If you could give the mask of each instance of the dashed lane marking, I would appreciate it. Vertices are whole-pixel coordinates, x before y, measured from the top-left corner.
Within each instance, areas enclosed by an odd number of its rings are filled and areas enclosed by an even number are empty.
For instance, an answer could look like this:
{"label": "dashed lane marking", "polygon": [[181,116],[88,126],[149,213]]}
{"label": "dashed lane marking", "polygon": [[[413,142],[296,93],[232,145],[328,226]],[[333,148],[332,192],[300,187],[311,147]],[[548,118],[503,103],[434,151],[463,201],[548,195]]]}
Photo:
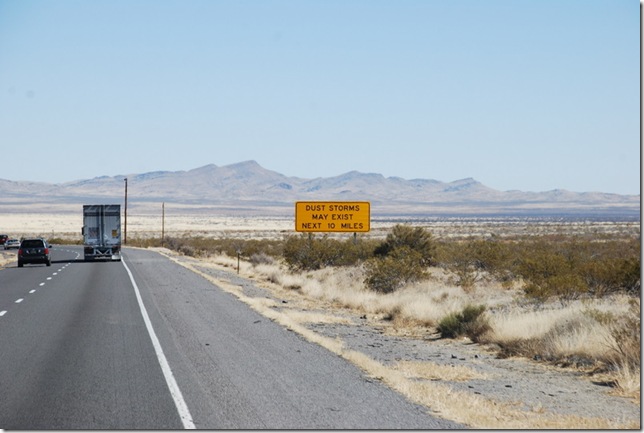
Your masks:
{"label": "dashed lane marking", "polygon": [[[72,263],[67,263],[66,265],[59,269],[57,269],[59,270],[51,275],[55,276],[64,269]],[[24,300],[24,298],[20,298],[15,301],[16,304],[22,303]],[[0,311],[0,317],[1,317],[7,314],[7,310],[2,310],[4,311]],[[36,289],[29,290],[29,294],[32,294],[36,292]],[[42,282],[38,284],[41,287],[45,285],[47,283],[43,282]],[[46,280],[52,280],[52,277],[47,277]],[[78,254],[77,257],[79,256]]]}

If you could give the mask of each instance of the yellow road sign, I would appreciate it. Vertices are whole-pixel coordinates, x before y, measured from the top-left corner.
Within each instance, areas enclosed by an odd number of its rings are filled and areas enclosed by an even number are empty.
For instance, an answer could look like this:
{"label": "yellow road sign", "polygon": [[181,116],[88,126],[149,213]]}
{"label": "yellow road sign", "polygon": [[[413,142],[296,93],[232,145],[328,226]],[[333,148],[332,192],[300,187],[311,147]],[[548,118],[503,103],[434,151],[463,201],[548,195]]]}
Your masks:
{"label": "yellow road sign", "polygon": [[370,229],[370,202],[313,202],[303,201],[295,203],[295,229],[299,232],[368,232]]}

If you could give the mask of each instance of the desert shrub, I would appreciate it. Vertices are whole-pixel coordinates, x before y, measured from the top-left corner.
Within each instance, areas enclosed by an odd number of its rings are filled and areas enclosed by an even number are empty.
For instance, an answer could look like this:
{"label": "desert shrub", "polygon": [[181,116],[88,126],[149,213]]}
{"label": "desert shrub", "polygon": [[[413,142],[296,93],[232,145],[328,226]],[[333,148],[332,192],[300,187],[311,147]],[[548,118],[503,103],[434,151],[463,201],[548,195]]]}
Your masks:
{"label": "desert shrub", "polygon": [[55,245],[53,244],[60,245],[82,245],[84,240],[80,237],[72,238],[65,237],[53,236],[48,238],[47,239],[47,240],[50,244]]}
{"label": "desert shrub", "polygon": [[264,253],[254,253],[254,254],[250,256],[249,260],[251,264],[255,265],[263,265],[261,264],[268,265],[273,264],[275,260],[270,256]]}
{"label": "desert shrub", "polygon": [[221,252],[231,257],[236,257],[238,252],[244,257],[248,258],[259,255],[276,259],[282,256],[282,252],[283,242],[280,240],[256,239],[249,239],[245,240],[239,239],[217,239],[214,244],[218,245]]}
{"label": "desert shrub", "polygon": [[484,333],[490,330],[490,325],[483,315],[485,309],[485,305],[467,305],[461,312],[448,314],[439,323],[438,330],[442,338],[455,338],[461,336],[468,336],[472,341],[477,342]]}
{"label": "desert shrub", "polygon": [[374,257],[368,260],[365,265],[366,276],[364,283],[369,289],[382,293],[390,293],[407,284],[419,281],[427,277],[427,266],[432,262],[435,251],[435,245],[430,233],[419,227],[413,227],[399,224],[394,226],[384,241],[374,249]]}
{"label": "desert shrub", "polygon": [[406,246],[402,246],[393,250],[387,255],[383,257],[374,257],[368,260],[365,264],[365,271],[366,277],[364,281],[365,285],[370,289],[382,293],[390,293],[395,291],[405,285],[411,283],[421,280],[427,277],[427,273],[422,255],[417,251],[413,250]]}
{"label": "desert shrub", "polygon": [[290,269],[295,270],[316,270],[321,268],[325,263],[329,262],[334,254],[332,247],[325,242],[328,239],[320,240],[314,240],[312,236],[308,238],[304,235],[300,236],[290,236],[285,240],[283,252],[283,256]]}
{"label": "desert shrub", "polygon": [[348,239],[346,240],[330,239],[327,235],[317,238],[313,236],[302,235],[300,236],[290,236],[285,239],[282,252],[285,261],[291,270],[315,270],[330,266],[348,266],[355,265],[373,255],[373,243],[368,241]]}
{"label": "desert shrub", "polygon": [[540,300],[544,300],[553,297],[558,297],[564,299],[574,299],[578,298],[588,290],[580,276],[569,273],[559,275],[553,275],[545,277],[541,276],[534,278],[525,285],[524,290],[526,296]]}
{"label": "desert shrub", "polygon": [[[198,256],[208,256],[222,254],[231,257],[237,257],[238,252],[244,257],[249,258],[257,254],[276,258],[281,256],[282,250],[282,242],[277,240],[260,240],[252,239],[248,240],[231,238],[214,238],[195,236],[182,238],[178,237],[170,237],[165,239],[164,244],[167,248],[181,252],[187,255]],[[147,245],[143,243],[137,246],[158,246],[159,242],[156,239],[153,244]]]}
{"label": "desert shrub", "polygon": [[177,251],[185,255],[196,257],[206,255],[205,253],[209,251],[208,240],[203,237],[193,237],[185,238],[171,237],[166,239],[165,243],[167,248]]}
{"label": "desert shrub", "polygon": [[472,287],[474,283],[485,275],[496,278],[503,281],[511,279],[511,272],[507,263],[509,254],[507,248],[499,242],[484,240],[467,240],[461,241],[443,242],[438,249],[437,260],[439,265],[453,272],[456,277],[456,285],[466,288]]}
{"label": "desert shrub", "polygon": [[[280,240],[192,237],[165,238],[165,246],[188,255],[205,256],[220,254],[236,257],[239,250],[243,258],[254,262],[283,259],[291,270],[314,270],[329,266],[355,266],[369,259],[368,269],[370,274],[365,281],[372,289],[385,292],[396,290],[402,284],[421,278],[427,266],[438,265],[453,273],[459,286],[469,288],[482,278],[493,278],[505,285],[518,280],[523,281],[525,294],[530,298],[540,301],[553,297],[572,299],[584,296],[599,297],[618,292],[639,295],[641,283],[640,238],[597,238],[587,235],[582,237],[561,235],[530,236],[526,237],[458,240],[444,239],[436,242],[426,229],[399,224],[394,226],[384,241],[361,238],[339,239],[304,235],[290,236]],[[129,245],[145,247],[160,245],[160,239],[133,239],[128,240]],[[413,256],[394,252],[403,248],[417,253]],[[396,257],[407,265],[396,264],[392,257]]]}
{"label": "desert shrub", "polygon": [[574,298],[587,291],[587,286],[579,274],[575,272],[575,266],[576,259],[571,251],[559,251],[555,246],[542,242],[534,244],[531,253],[524,252],[517,268],[519,273],[527,283],[524,289],[526,294],[530,297],[544,299],[554,296],[566,298]]}
{"label": "desert shrub", "polygon": [[396,250],[404,247],[417,253],[421,265],[427,266],[431,264],[434,258],[436,247],[431,234],[422,227],[414,227],[398,224],[393,227],[391,231],[387,236],[384,242],[379,245],[375,250],[375,255],[382,257],[390,254]]}
{"label": "desert shrub", "polygon": [[595,296],[601,296],[620,291],[624,291],[630,294],[640,294],[640,275],[641,269],[640,258],[608,258],[601,260],[592,260],[582,264],[580,271],[588,287],[591,294]]}
{"label": "desert shrub", "polygon": [[575,237],[561,239],[544,237],[534,242],[523,242],[518,250],[517,265],[514,270],[526,281],[525,291],[528,296],[542,299],[550,297],[575,298],[582,295],[601,296],[615,292],[640,293],[640,270],[639,239],[625,241],[619,240],[596,242]]}
{"label": "desert shrub", "polygon": [[187,256],[196,257],[201,256],[200,251],[188,244],[183,244],[178,248],[178,252]]}
{"label": "desert shrub", "polygon": [[158,247],[162,246],[161,238],[148,238],[134,237],[130,237],[127,241],[127,246],[133,246],[143,248]]}

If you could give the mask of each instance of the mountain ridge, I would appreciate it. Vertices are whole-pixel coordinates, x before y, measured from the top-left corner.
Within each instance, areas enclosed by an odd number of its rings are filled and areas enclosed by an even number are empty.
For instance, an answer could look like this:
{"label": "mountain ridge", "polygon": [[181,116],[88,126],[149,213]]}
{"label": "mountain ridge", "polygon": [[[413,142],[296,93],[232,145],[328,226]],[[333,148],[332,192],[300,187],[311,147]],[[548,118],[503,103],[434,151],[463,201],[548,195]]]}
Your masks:
{"label": "mountain ridge", "polygon": [[0,180],[0,206],[31,201],[63,204],[67,203],[119,201],[123,198],[124,178],[128,179],[129,201],[133,204],[137,202],[167,202],[188,205],[216,206],[224,204],[240,208],[251,207],[255,203],[262,203],[290,209],[295,201],[369,201],[379,209],[386,209],[390,213],[398,209],[400,213],[419,212],[432,212],[471,215],[495,213],[516,214],[542,213],[617,214],[623,213],[639,217],[640,195],[625,195],[596,192],[573,192],[561,189],[542,192],[526,192],[517,190],[501,191],[489,187],[471,177],[448,182],[431,179],[405,179],[398,177],[386,177],[378,173],[363,173],[354,170],[335,176],[309,179],[289,176],[264,168],[253,159],[223,166],[209,164],[186,171],[155,171],[146,173],[96,177],[55,184],[40,182]]}

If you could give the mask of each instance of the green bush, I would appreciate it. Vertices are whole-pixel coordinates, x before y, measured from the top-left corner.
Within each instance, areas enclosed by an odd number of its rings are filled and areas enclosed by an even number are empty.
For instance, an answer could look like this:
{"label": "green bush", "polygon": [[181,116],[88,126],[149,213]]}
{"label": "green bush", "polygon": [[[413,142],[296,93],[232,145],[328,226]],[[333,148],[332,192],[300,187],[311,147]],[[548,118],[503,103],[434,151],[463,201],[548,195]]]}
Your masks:
{"label": "green bush", "polygon": [[421,280],[427,277],[427,273],[420,253],[404,246],[395,249],[384,257],[375,257],[367,261],[365,265],[366,271],[366,278],[364,282],[368,288],[377,292],[384,293],[390,293],[395,291],[405,285],[411,283]]}
{"label": "green bush", "polygon": [[325,235],[319,238],[307,235],[290,236],[285,239],[283,247],[283,258],[291,270],[315,270],[330,266],[350,266],[355,265],[373,255],[373,242],[369,241],[349,239],[343,240],[332,239]]}
{"label": "green bush", "polygon": [[639,258],[608,258],[601,260],[592,260],[580,266],[580,271],[591,293],[596,296],[602,296],[622,290],[635,295],[640,293],[640,279],[641,263]]}
{"label": "green bush", "polygon": [[76,238],[66,238],[54,236],[47,238],[48,243],[54,245],[82,245],[84,240],[80,237]]}
{"label": "green bush", "polygon": [[[252,239],[248,240],[231,238],[213,238],[197,236],[184,238],[170,237],[165,239],[164,244],[167,248],[192,256],[207,256],[219,254],[223,254],[233,257],[237,257],[238,252],[244,257],[249,258],[255,255],[264,255],[275,258],[281,257],[282,253],[282,241],[276,240],[260,240]],[[139,242],[139,246],[160,246],[160,238]]]}
{"label": "green bush", "polygon": [[515,244],[506,241],[492,240],[469,239],[464,241],[458,240],[443,241],[437,244],[436,263],[440,266],[453,272],[457,278],[456,284],[465,288],[472,287],[476,281],[482,278],[494,278],[503,283],[508,283],[516,279],[514,264],[516,257]]}
{"label": "green bush", "polygon": [[522,243],[518,252],[516,271],[526,283],[525,291],[528,296],[543,299],[550,297],[575,298],[583,295],[600,296],[620,291],[640,295],[640,276],[639,239],[625,241],[617,240],[597,242],[575,238],[555,239],[544,237],[535,241]]}
{"label": "green bush", "polygon": [[375,251],[376,255],[381,257],[389,255],[396,250],[404,247],[417,253],[421,265],[427,266],[433,263],[436,247],[431,234],[421,227],[414,227],[398,224],[393,227],[391,232],[387,235],[386,240],[377,247]]}
{"label": "green bush", "polygon": [[157,247],[161,247],[161,238],[145,238],[131,237],[127,239],[127,246],[133,246],[141,248]]}
{"label": "green bush", "polygon": [[476,306],[468,305],[461,312],[448,314],[439,323],[438,330],[442,338],[454,338],[462,336],[468,336],[473,342],[478,342],[481,336],[490,329],[488,321],[484,318],[483,314],[485,310],[485,305],[480,305]]}

